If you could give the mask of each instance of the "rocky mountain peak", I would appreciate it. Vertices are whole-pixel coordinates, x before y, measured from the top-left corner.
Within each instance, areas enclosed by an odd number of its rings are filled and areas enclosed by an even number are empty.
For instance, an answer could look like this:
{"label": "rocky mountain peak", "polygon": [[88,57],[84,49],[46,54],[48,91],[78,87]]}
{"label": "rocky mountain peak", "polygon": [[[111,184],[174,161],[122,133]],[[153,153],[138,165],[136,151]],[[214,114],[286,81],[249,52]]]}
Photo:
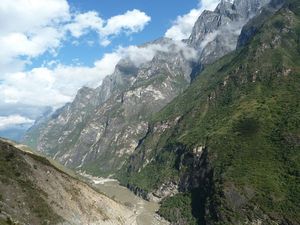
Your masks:
{"label": "rocky mountain peak", "polygon": [[130,58],[126,57],[128,58],[124,58],[119,61],[115,68],[115,70],[119,72],[119,73],[124,75],[125,76],[136,76],[138,71],[138,67],[134,64]]}
{"label": "rocky mountain peak", "polygon": [[76,98],[83,99],[87,99],[92,95],[94,94],[95,90],[92,88],[85,86],[81,88],[80,88],[77,93]]}
{"label": "rocky mountain peak", "polygon": [[229,17],[235,14],[236,13],[235,10],[234,1],[224,0],[222,0],[218,5],[215,10],[214,12],[218,13],[218,14],[227,16]]}
{"label": "rocky mountain peak", "polygon": [[205,10],[201,15],[196,22],[192,32],[187,42],[191,46],[198,50],[200,55],[199,64],[209,64],[228,53],[235,50],[242,27],[253,17],[259,13],[261,8],[270,2],[270,0],[236,0],[232,1],[228,0],[222,0],[218,5],[214,11]]}

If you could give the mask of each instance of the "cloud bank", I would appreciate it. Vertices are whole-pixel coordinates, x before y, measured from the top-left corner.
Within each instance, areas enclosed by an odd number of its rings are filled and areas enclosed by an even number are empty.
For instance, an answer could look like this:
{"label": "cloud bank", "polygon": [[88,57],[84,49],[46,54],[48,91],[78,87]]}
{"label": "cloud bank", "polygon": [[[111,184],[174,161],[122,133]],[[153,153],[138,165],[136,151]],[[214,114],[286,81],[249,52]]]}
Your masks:
{"label": "cloud bank", "polygon": [[49,52],[55,55],[57,50],[62,46],[63,42],[67,40],[70,33],[73,38],[78,38],[91,31],[95,31],[99,37],[99,43],[106,45],[110,44],[112,38],[123,33],[130,34],[142,31],[146,25],[150,22],[151,18],[145,13],[135,9],[128,11],[123,14],[114,16],[110,18],[106,19],[99,17],[98,12],[90,11],[83,13],[71,13],[69,3],[65,0],[18,0],[14,1],[8,0],[1,0],[0,3],[0,62],[0,78],[7,72],[14,72],[23,70],[25,65],[30,63],[31,59],[38,57],[47,52]]}
{"label": "cloud bank", "polygon": [[0,104],[22,104],[39,107],[50,106],[57,108],[72,100],[78,89],[85,85],[90,86],[96,86],[100,84],[102,79],[107,75],[113,73],[114,67],[120,59],[119,55],[115,53],[105,54],[101,60],[95,62],[94,67],[74,66],[68,66],[60,64],[57,65],[52,69],[44,67],[35,68],[29,71],[19,72],[7,74],[5,79],[0,86]]}
{"label": "cloud bank", "polygon": [[52,69],[44,67],[35,68],[29,71],[12,73],[8,74],[0,86],[0,104],[24,104],[30,106],[42,107],[51,106],[55,108],[59,107],[73,100],[77,90],[83,86],[96,87],[100,85],[104,77],[113,73],[116,65],[123,58],[129,58],[137,67],[144,63],[151,61],[157,52],[172,53],[177,53],[181,52],[187,60],[191,60],[196,59],[197,53],[194,49],[188,47],[185,43],[177,41],[170,41],[164,44],[148,44],[147,46],[139,47],[136,46],[122,47],[117,48],[114,52],[105,54],[100,60],[96,61],[92,67],[76,66],[69,66],[58,64]]}

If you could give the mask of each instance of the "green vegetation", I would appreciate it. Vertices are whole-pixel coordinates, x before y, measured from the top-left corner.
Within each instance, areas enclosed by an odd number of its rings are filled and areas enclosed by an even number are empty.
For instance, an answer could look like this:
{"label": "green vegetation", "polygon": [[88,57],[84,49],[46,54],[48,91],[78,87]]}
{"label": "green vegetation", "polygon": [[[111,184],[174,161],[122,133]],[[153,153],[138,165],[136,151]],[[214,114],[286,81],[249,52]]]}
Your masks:
{"label": "green vegetation", "polygon": [[177,155],[169,151],[164,151],[155,158],[154,162],[145,167],[146,168],[139,173],[138,173],[134,176],[130,177],[126,177],[127,174],[125,173],[118,175],[118,178],[121,183],[125,184],[127,180],[125,179],[130,179],[130,184],[134,185],[132,186],[137,186],[145,191],[150,191],[159,187],[158,184],[160,184],[169,180],[173,180],[178,178],[178,174],[176,170],[173,169],[173,166],[176,160]]}
{"label": "green vegetation", "polygon": [[5,219],[0,218],[0,225],[13,225],[17,224],[15,223],[8,217]]}
{"label": "green vegetation", "polygon": [[201,203],[205,200],[204,197],[203,191],[198,188],[191,191],[192,192],[184,193],[180,193],[175,196],[168,198],[163,201],[161,206],[159,210],[159,214],[166,218],[171,222],[183,225],[190,225],[205,224],[204,218],[205,210],[205,206]]}
{"label": "green vegetation", "polygon": [[175,197],[171,197],[164,201],[161,206],[159,212],[162,215],[170,220],[170,222],[175,223],[175,222],[179,223],[183,225],[187,224],[196,225],[197,221],[195,217],[193,216],[192,211],[192,198],[190,193],[185,193],[187,194],[179,194]]}
{"label": "green vegetation", "polygon": [[[128,183],[147,191],[153,190],[166,181],[173,180],[178,181],[189,174],[189,167],[184,165],[183,160],[187,153],[198,146],[207,146],[209,164],[213,169],[213,183],[210,187],[214,191],[207,192],[197,210],[192,205],[192,193],[179,194],[164,201],[159,213],[172,222],[180,219],[186,224],[205,224],[205,220],[211,224],[238,224],[247,221],[263,220],[263,224],[271,224],[275,221],[284,224],[300,224],[300,99],[299,95],[300,85],[300,1],[288,1],[282,9],[263,24],[256,35],[246,47],[232,54],[225,57],[205,70],[187,90],[153,118],[152,122],[154,126],[167,121],[172,121],[179,116],[179,122],[172,126],[161,134],[157,134],[152,131],[147,136],[120,176],[124,184]],[[146,159],[150,161],[147,165],[143,165]]]}

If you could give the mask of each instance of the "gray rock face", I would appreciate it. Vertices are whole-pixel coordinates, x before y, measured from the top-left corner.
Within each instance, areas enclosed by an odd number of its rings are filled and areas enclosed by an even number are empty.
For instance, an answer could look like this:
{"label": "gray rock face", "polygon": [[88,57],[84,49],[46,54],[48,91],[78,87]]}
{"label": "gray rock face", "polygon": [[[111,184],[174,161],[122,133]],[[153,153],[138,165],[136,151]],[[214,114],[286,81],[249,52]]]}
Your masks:
{"label": "gray rock face", "polygon": [[259,12],[260,7],[269,1],[247,0],[236,0],[233,4],[228,1],[221,1],[215,11],[204,11],[196,23],[190,38],[182,42],[174,41],[166,38],[162,38],[139,47],[140,50],[153,55],[142,58],[128,56],[122,59],[117,65],[113,74],[104,79],[102,85],[95,89],[85,87],[80,90],[72,103],[68,104],[43,121],[30,129],[25,136],[25,143],[71,167],[91,172],[100,175],[109,175],[120,169],[125,161],[135,150],[141,138],[145,136],[148,128],[148,121],[152,115],[160,110],[179,94],[185,90],[191,81],[191,74],[194,63],[207,64],[212,62],[235,49],[241,28],[252,16]]}
{"label": "gray rock face", "polygon": [[166,182],[158,189],[153,193],[149,193],[147,196],[148,200],[154,202],[160,202],[166,197],[170,197],[176,195],[178,192],[178,184],[177,184],[173,182]]}
{"label": "gray rock face", "polygon": [[228,0],[222,0],[214,11],[204,11],[195,24],[191,35],[187,42],[190,45],[197,49],[200,53],[199,64],[209,64],[232,51],[235,50],[239,36],[243,27],[249,20],[260,12],[261,8],[270,2],[270,0],[236,0],[232,1]]}

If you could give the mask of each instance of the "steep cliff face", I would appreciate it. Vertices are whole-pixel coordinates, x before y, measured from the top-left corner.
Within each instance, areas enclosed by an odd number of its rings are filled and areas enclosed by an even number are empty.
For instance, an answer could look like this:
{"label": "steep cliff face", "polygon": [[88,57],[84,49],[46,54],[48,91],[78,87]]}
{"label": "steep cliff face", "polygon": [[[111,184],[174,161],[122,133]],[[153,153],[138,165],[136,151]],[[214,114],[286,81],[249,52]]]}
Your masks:
{"label": "steep cliff face", "polygon": [[126,207],[98,193],[87,185],[72,177],[54,166],[46,159],[28,152],[16,148],[13,144],[6,141],[0,140],[0,224],[30,224],[34,225],[47,224],[62,224],[66,225],[70,224],[74,225],[89,224],[113,225],[136,224],[135,217],[133,213]]}
{"label": "steep cliff face", "polygon": [[123,184],[142,193],[147,197],[154,195],[162,198],[175,193],[171,192],[161,196],[155,194],[163,187],[177,185],[179,193],[163,200],[160,213],[174,224],[205,224],[209,225],[226,224],[274,224],[295,225],[300,223],[299,211],[300,207],[299,159],[300,147],[299,143],[300,131],[300,99],[298,93],[300,85],[300,2],[296,0],[287,0],[280,10],[272,14],[257,26],[257,31],[249,39],[243,48],[224,57],[204,70],[187,90],[156,115],[149,126],[148,132],[130,159],[121,171],[119,177]]}
{"label": "steep cliff face", "polygon": [[[121,168],[124,162],[135,150],[141,138],[147,134],[149,118],[165,106],[188,87],[195,71],[195,65],[207,65],[230,51],[234,50],[237,43],[237,38],[241,28],[252,16],[259,12],[260,7],[268,1],[261,2],[245,0],[232,3],[223,0],[214,12],[205,11],[198,20],[189,40],[178,42],[163,38],[139,47],[143,51],[151,53],[147,59],[141,60],[137,56],[124,58],[118,64],[113,74],[105,78],[102,85],[96,89],[83,88],[78,93],[74,101],[58,111],[53,115],[30,129],[25,138],[25,142],[38,150],[51,156],[68,166],[79,169],[86,170],[95,174],[108,175],[113,173]],[[230,36],[234,27],[234,38]],[[248,6],[251,11],[244,11]]]}
{"label": "steep cliff face", "polygon": [[[90,169],[94,171],[94,166],[99,168],[105,172],[119,169],[124,159],[133,152],[137,145],[139,140],[147,131],[147,120],[150,115],[159,110],[176,96],[184,90],[188,84],[188,80],[183,77],[187,74],[180,70],[180,60],[184,59],[180,57],[177,63],[167,61],[173,57],[157,55],[150,64],[139,69],[133,85],[123,91],[119,91],[106,101],[102,106],[95,110],[92,118],[85,125],[74,147],[66,153],[70,155],[67,159],[72,159],[72,165],[82,165],[86,162],[89,162]],[[157,65],[157,61],[165,65]]]}

